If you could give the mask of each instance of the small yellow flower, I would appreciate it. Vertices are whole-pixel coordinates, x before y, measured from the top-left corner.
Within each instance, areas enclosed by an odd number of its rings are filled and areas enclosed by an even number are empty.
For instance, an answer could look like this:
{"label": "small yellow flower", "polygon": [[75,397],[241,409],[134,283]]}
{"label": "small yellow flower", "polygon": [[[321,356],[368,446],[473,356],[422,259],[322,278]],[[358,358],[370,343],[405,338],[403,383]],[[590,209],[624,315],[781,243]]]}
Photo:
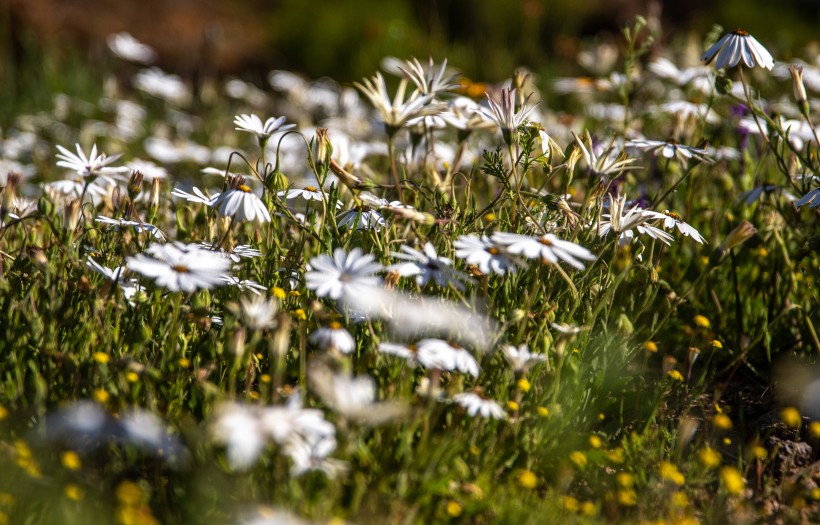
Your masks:
{"label": "small yellow flower", "polygon": [[685,483],[685,479],[684,475],[680,472],[676,465],[666,461],[662,461],[660,465],[660,473],[662,478],[670,481],[679,486],[683,485]]}
{"label": "small yellow flower", "polygon": [[178,365],[182,368],[188,368],[191,364],[190,360],[187,358],[182,357],[177,361]]}
{"label": "small yellow flower", "polygon": [[0,525],[7,525],[9,524],[9,520],[8,515],[4,512],[0,511]]}
{"label": "small yellow flower", "polygon": [[536,475],[532,471],[528,470],[524,470],[519,473],[518,479],[518,484],[522,487],[528,489],[534,489],[537,485],[538,480]]}
{"label": "small yellow flower", "polygon": [[598,416],[597,415],[599,421],[604,421],[606,418],[605,414],[601,413],[599,413]]}
{"label": "small yellow flower", "polygon": [[301,293],[297,290],[293,290],[288,293],[288,295],[291,297],[297,297],[301,296]]}
{"label": "small yellow flower", "polygon": [[693,320],[696,326],[706,329],[712,328],[709,319],[702,315],[698,314],[699,315],[694,316]]}
{"label": "small yellow flower", "polygon": [[702,465],[708,469],[713,469],[720,465],[721,461],[721,454],[710,447],[707,447],[700,449],[697,454],[698,455],[698,459]]}
{"label": "small yellow flower", "polygon": [[633,506],[637,504],[637,494],[634,490],[630,489],[626,489],[622,490],[617,490],[617,498],[619,505],[624,506]]}
{"label": "small yellow flower", "polygon": [[303,309],[299,308],[291,312],[294,317],[298,319],[303,321],[307,319],[306,313]]}
{"label": "small yellow flower", "polygon": [[474,444],[470,444],[469,449],[470,454],[477,456],[481,453],[481,449],[477,446]]}
{"label": "small yellow flower", "polygon": [[106,390],[102,389],[96,389],[93,394],[93,398],[99,403],[103,404],[107,402],[110,398],[109,394]]}
{"label": "small yellow flower", "polygon": [[95,352],[93,355],[93,359],[98,363],[102,365],[109,363],[110,359],[109,355],[103,352]]}
{"label": "small yellow flower", "polygon": [[676,382],[683,382],[684,378],[680,371],[676,370],[670,370],[667,375],[670,379]]}
{"label": "small yellow flower", "polygon": [[731,445],[732,444],[732,440],[728,437],[724,437],[722,440],[723,444],[727,446]]}
{"label": "small yellow flower", "polygon": [[587,501],[583,503],[582,502],[580,511],[583,515],[591,517],[597,515],[598,509],[597,505],[591,501]]}
{"label": "small yellow flower", "polygon": [[[820,438],[820,422],[816,421],[812,421],[809,426],[809,432],[812,437],[817,439]],[[0,407],[0,413],[2,413],[2,407]],[[0,414],[0,421],[3,417]]]}
{"label": "small yellow flower", "polygon": [[646,341],[643,345],[643,349],[648,352],[655,353],[659,350],[657,344],[652,341]]}
{"label": "small yellow flower", "polygon": [[81,461],[79,456],[76,452],[72,451],[67,451],[62,454],[61,458],[61,462],[63,466],[67,469],[72,471],[77,470],[81,467]]}
{"label": "small yellow flower", "polygon": [[612,463],[621,464],[625,462],[624,452],[622,448],[616,448],[607,452],[607,457]]}
{"label": "small yellow flower", "polygon": [[494,213],[488,213],[483,217],[485,221],[490,222],[494,221],[495,219],[496,218]]}
{"label": "small yellow flower", "polygon": [[580,508],[580,502],[575,498],[571,496],[562,496],[562,504],[565,510],[572,512],[577,512]]}
{"label": "small yellow flower", "polygon": [[780,414],[781,418],[785,424],[789,427],[793,429],[797,429],[801,426],[802,420],[801,416],[797,408],[791,407],[787,407],[782,410]]}
{"label": "small yellow flower", "polygon": [[519,389],[524,392],[528,392],[531,388],[531,383],[525,378],[523,378],[518,380],[517,385],[518,389]]}
{"label": "small yellow flower", "polygon": [[634,486],[635,480],[634,476],[630,473],[626,472],[619,472],[616,477],[616,481],[619,486],[623,488],[631,488]]}
{"label": "small yellow flower", "polygon": [[259,392],[255,391],[251,391],[247,393],[249,394],[248,395],[251,399],[256,400],[260,399],[261,396]]}
{"label": "small yellow flower", "polygon": [[78,486],[74,484],[69,484],[65,486],[64,491],[66,497],[74,501],[78,501],[82,500],[84,495],[84,491]]}
{"label": "small yellow flower", "polygon": [[573,451],[569,456],[570,461],[576,465],[577,467],[582,469],[586,466],[588,461],[587,457],[585,453],[581,451]]}
{"label": "small yellow flower", "polygon": [[136,372],[130,371],[126,373],[125,378],[129,383],[135,383],[139,380],[139,376]]}
{"label": "small yellow flower", "polygon": [[762,258],[764,258],[768,256],[768,250],[764,247],[760,247],[758,250],[758,256]]}
{"label": "small yellow flower", "polygon": [[754,445],[751,450],[752,456],[758,459],[763,460],[768,457],[768,453],[767,449],[759,445]]}
{"label": "small yellow flower", "polygon": [[272,291],[273,296],[280,300],[284,300],[287,296],[286,292],[283,288],[279,287],[273,287],[271,291]]}
{"label": "small yellow flower", "polygon": [[671,501],[672,506],[679,508],[686,508],[689,504],[689,499],[686,493],[682,491],[677,491],[672,494]]}
{"label": "small yellow flower", "polygon": [[543,417],[545,417],[549,416],[550,412],[548,408],[543,406],[539,406],[537,409],[538,414]]}
{"label": "small yellow flower", "polygon": [[711,343],[710,343],[713,348],[718,349],[722,349],[723,347],[722,343],[720,341],[716,340],[712,340]]}
{"label": "small yellow flower", "polygon": [[262,374],[260,377],[260,382],[264,384],[269,384],[271,381],[271,376],[268,374]]}
{"label": "small yellow flower", "polygon": [[603,444],[601,439],[598,435],[593,435],[589,437],[588,441],[591,448],[597,449],[601,448],[602,444]]}
{"label": "small yellow flower", "polygon": [[8,410],[4,407],[1,404],[0,406],[0,422],[8,417]]}
{"label": "small yellow flower", "polygon": [[745,480],[740,472],[735,467],[727,466],[721,469],[720,475],[722,484],[729,494],[737,496],[741,494],[745,487]]}
{"label": "small yellow flower", "polygon": [[820,500],[820,488],[813,488],[810,493],[810,497],[814,500]]}
{"label": "small yellow flower", "polygon": [[720,413],[716,414],[712,417],[712,424],[717,428],[723,430],[730,430],[733,425],[731,418],[727,414]]}
{"label": "small yellow flower", "polygon": [[462,506],[457,502],[453,500],[449,500],[446,505],[446,512],[449,516],[453,517],[457,517],[461,515],[462,511]]}
{"label": "small yellow flower", "polygon": [[517,411],[519,408],[519,404],[516,402],[511,400],[507,402],[507,408],[511,411]]}
{"label": "small yellow flower", "polygon": [[143,501],[143,493],[141,488],[135,483],[128,481],[123,481],[116,489],[116,498],[122,505],[134,507]]}

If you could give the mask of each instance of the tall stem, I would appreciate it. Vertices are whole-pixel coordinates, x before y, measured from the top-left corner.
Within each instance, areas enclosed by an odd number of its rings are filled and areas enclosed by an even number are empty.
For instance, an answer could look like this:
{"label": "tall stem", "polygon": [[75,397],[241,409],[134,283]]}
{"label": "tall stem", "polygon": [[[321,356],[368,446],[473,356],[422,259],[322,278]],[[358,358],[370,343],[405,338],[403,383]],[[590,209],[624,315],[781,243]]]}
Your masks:
{"label": "tall stem", "polygon": [[403,197],[401,183],[398,174],[395,157],[395,135],[392,133],[388,133],[388,151],[391,175],[393,182],[398,193],[398,199],[403,202]]}

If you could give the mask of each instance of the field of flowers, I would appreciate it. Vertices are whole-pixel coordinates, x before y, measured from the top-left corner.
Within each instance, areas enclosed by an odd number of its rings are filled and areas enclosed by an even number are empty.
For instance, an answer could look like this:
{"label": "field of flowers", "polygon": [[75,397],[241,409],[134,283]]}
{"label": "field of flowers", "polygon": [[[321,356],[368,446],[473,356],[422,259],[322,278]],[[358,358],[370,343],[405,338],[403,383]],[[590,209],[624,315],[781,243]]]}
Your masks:
{"label": "field of flowers", "polygon": [[[589,77],[541,78],[519,68],[501,85],[470,81],[446,60],[385,58],[374,75],[350,86],[272,70],[264,87],[233,78],[192,85],[151,65],[156,52],[124,32],[108,37],[113,62],[98,72],[100,98],[54,92],[52,105],[17,116],[0,133],[0,524],[93,524],[492,523],[811,523],[820,518],[820,375],[818,371],[820,159],[814,119],[820,109],[820,60],[782,62],[746,31],[716,29],[685,45],[667,48],[640,17],[613,43],[591,44],[578,56]],[[549,108],[542,92],[562,102],[562,111]]]}

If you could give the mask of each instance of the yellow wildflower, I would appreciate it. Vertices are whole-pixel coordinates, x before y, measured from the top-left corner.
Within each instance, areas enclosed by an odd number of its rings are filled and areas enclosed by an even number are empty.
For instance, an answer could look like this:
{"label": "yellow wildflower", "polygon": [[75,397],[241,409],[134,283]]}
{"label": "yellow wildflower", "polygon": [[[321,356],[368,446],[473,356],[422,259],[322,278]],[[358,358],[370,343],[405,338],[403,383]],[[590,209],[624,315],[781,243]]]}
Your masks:
{"label": "yellow wildflower", "polygon": [[797,429],[801,426],[802,420],[800,413],[797,408],[791,407],[787,407],[782,410],[780,414],[781,418],[785,424],[789,427],[793,429]]}
{"label": "yellow wildflower", "polygon": [[84,495],[84,491],[78,486],[74,484],[69,484],[65,486],[64,491],[66,497],[74,501],[81,501]]}
{"label": "yellow wildflower", "polygon": [[743,492],[745,485],[745,480],[740,472],[735,467],[727,466],[721,469],[720,475],[722,484],[729,494],[737,496]]}
{"label": "yellow wildflower", "polygon": [[518,379],[517,386],[520,390],[524,392],[528,392],[531,388],[531,384],[526,378]]}
{"label": "yellow wildflower", "polygon": [[731,418],[728,415],[721,413],[713,415],[712,422],[715,427],[724,430],[730,430],[733,425]]}
{"label": "yellow wildflower", "polygon": [[621,472],[617,474],[616,479],[617,484],[623,488],[633,488],[635,481],[634,477],[631,473],[625,472]]}
{"label": "yellow wildflower", "polygon": [[602,441],[600,437],[596,435],[591,435],[588,440],[590,447],[596,449],[601,448],[602,444]]}
{"label": "yellow wildflower", "polygon": [[721,461],[721,454],[710,447],[707,447],[700,449],[697,454],[699,460],[702,465],[708,469],[713,469],[720,465]]}
{"label": "yellow wildflower", "polygon": [[454,517],[458,517],[462,512],[462,506],[457,502],[453,500],[449,500],[446,505],[446,511],[449,516]]}
{"label": "yellow wildflower", "polygon": [[712,328],[709,319],[702,315],[698,314],[699,315],[694,316],[693,320],[696,326],[706,329]]}
{"label": "yellow wildflower", "polygon": [[519,408],[519,404],[516,402],[511,400],[507,402],[507,408],[511,411],[517,411]]}
{"label": "yellow wildflower", "polygon": [[645,351],[654,353],[658,351],[658,347],[657,344],[652,341],[647,341],[643,344],[643,348]]}
{"label": "yellow wildflower", "polygon": [[61,458],[61,462],[63,466],[67,469],[72,471],[77,470],[81,467],[81,461],[79,456],[76,452],[72,451],[67,451],[62,454]]}
{"label": "yellow wildflower", "polygon": [[666,461],[662,461],[660,465],[660,473],[662,478],[670,481],[679,486],[685,484],[685,479],[684,475],[680,472],[676,465]]}
{"label": "yellow wildflower", "polygon": [[536,488],[538,480],[536,475],[532,471],[528,470],[522,470],[518,476],[518,484],[522,487],[527,489],[531,489]]}
{"label": "yellow wildflower", "polygon": [[591,501],[587,501],[581,504],[581,513],[586,516],[595,516],[598,511],[597,505]]}
{"label": "yellow wildflower", "polygon": [[279,287],[273,287],[271,291],[272,291],[273,296],[277,298],[277,299],[284,300],[287,296],[286,292],[283,288]]}
{"label": "yellow wildflower", "polygon": [[109,400],[110,396],[108,392],[103,389],[96,389],[93,394],[93,398],[99,403],[104,404]]}
{"label": "yellow wildflower", "polygon": [[569,456],[570,461],[573,463],[579,468],[583,469],[587,464],[588,459],[585,453],[581,451],[573,451]]}
{"label": "yellow wildflower", "polygon": [[670,370],[667,375],[672,380],[676,382],[683,382],[684,378],[680,371],[676,370]]}
{"label": "yellow wildflower", "polygon": [[562,496],[562,503],[565,510],[572,512],[577,512],[580,508],[580,502],[575,498],[571,496]]}
{"label": "yellow wildflower", "polygon": [[634,490],[630,489],[626,489],[617,491],[617,498],[619,505],[624,506],[633,506],[637,504],[637,494]]}
{"label": "yellow wildflower", "polygon": [[[814,438],[820,438],[820,422],[816,421],[810,423],[809,427],[809,431],[810,435]],[[0,412],[2,412],[2,407],[0,407]],[[2,419],[2,416],[0,416],[0,419]]]}
{"label": "yellow wildflower", "polygon": [[93,355],[93,359],[98,363],[103,365],[107,364],[110,360],[110,356],[107,354],[103,352],[95,352]]}
{"label": "yellow wildflower", "polygon": [[537,409],[538,414],[542,416],[542,417],[546,417],[549,416],[550,412],[548,408],[547,407],[539,406]]}

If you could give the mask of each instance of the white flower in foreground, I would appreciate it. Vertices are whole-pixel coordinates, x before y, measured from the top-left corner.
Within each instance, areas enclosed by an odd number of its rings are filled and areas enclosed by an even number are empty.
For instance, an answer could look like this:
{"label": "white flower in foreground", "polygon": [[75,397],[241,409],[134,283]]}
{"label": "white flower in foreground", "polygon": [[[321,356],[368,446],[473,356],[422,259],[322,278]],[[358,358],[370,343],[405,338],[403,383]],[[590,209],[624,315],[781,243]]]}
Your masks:
{"label": "white flower in foreground", "polygon": [[585,248],[575,243],[559,239],[554,235],[549,233],[539,237],[503,232],[497,232],[492,235],[491,240],[506,247],[506,251],[512,254],[521,255],[529,259],[540,259],[550,264],[555,264],[560,260],[565,262],[579,270],[584,270],[584,265],[580,260],[592,261],[596,259],[595,255]]}
{"label": "white flower in foreground", "polygon": [[692,226],[682,220],[680,216],[673,212],[666,210],[661,213],[665,216],[662,220],[663,227],[668,230],[675,228],[685,236],[691,237],[692,239],[701,244],[705,244],[705,241],[701,234]]}
{"label": "white flower in foreground", "polygon": [[502,353],[505,358],[510,364],[515,372],[526,372],[532,367],[547,360],[547,356],[544,354],[530,352],[526,344],[523,344],[518,347],[511,345],[506,345],[502,347]]}
{"label": "white flower in foreground", "polygon": [[524,265],[522,261],[505,251],[503,246],[499,245],[486,236],[465,235],[458,238],[455,243],[456,257],[464,259],[467,264],[474,265],[484,274],[495,273],[502,275],[506,273],[515,273],[519,267]]}
{"label": "white flower in foreground", "polygon": [[770,53],[752,36],[746,30],[737,29],[725,35],[707,50],[701,58],[707,65],[715,60],[715,67],[719,69],[733,67],[739,64],[741,60],[749,68],[759,66],[770,71],[774,66],[774,61]]}
{"label": "white flower in foreground", "polygon": [[447,371],[457,370],[463,373],[467,373],[475,377],[478,377],[480,369],[478,364],[474,357],[466,350],[452,343],[439,339],[425,339],[418,342],[416,346],[416,360],[426,368]]}
{"label": "white flower in foreground", "polygon": [[599,236],[604,237],[612,231],[620,236],[619,242],[632,242],[634,235],[633,228],[641,234],[645,234],[668,245],[674,240],[670,234],[648,223],[649,221],[662,220],[667,216],[654,211],[639,209],[636,205],[625,211],[626,205],[625,195],[617,198],[609,198],[609,205],[610,213],[601,213],[601,220],[598,225]]}
{"label": "white flower in foreground", "polygon": [[468,414],[473,417],[479,415],[484,418],[501,419],[505,419],[506,415],[503,409],[498,403],[491,399],[486,398],[474,393],[459,393],[454,396],[453,400],[460,405],[465,408]]}
{"label": "white flower in foreground", "polygon": [[323,327],[311,333],[309,340],[311,343],[327,351],[336,350],[344,354],[349,354],[356,350],[356,342],[347,330],[344,329],[340,323],[334,321]]}
{"label": "white flower in foreground", "polygon": [[811,208],[815,208],[820,207],[820,188],[816,188],[810,191],[795,203],[795,206],[799,208],[804,205],[807,205]]}
{"label": "white flower in foreground", "polygon": [[114,162],[120,158],[122,154],[116,154],[108,157],[105,153],[97,154],[97,148],[95,143],[88,155],[85,154],[79,144],[75,144],[77,153],[75,154],[60,145],[55,146],[61,152],[57,155],[58,161],[55,165],[75,171],[78,174],[85,177],[100,175],[112,175],[123,174],[130,170],[125,167],[109,167],[108,165]]}
{"label": "white flower in foreground", "polygon": [[520,108],[516,112],[516,89],[501,89],[500,98],[500,103],[493,100],[488,93],[487,97],[490,108],[489,110],[482,108],[480,110],[483,116],[488,120],[496,124],[501,129],[503,141],[507,144],[512,144],[512,140],[520,126],[525,123],[527,118],[536,106],[527,104],[530,97],[529,94]]}
{"label": "white flower in foreground", "polygon": [[182,291],[190,293],[200,289],[209,289],[219,285],[225,284],[223,276],[229,269],[231,265],[231,261],[218,253],[202,249],[194,244],[188,245],[178,242],[161,245],[155,243],[149,246],[146,252],[126,259],[128,269],[153,279],[157,285],[167,288],[172,291]]}
{"label": "white flower in foreground", "polygon": [[107,36],[106,41],[109,48],[115,55],[124,60],[141,64],[149,64],[156,60],[156,53],[154,49],[147,45],[140,42],[128,32],[120,32]]}
{"label": "white flower in foreground", "polygon": [[227,459],[232,468],[238,470],[246,470],[253,466],[267,444],[268,437],[254,408],[234,403],[228,403],[217,408],[217,417],[211,429],[215,439],[226,446]]}
{"label": "white flower in foreground", "polygon": [[336,375],[324,367],[315,367],[308,372],[308,379],[313,389],[324,402],[343,417],[350,420],[366,424],[379,424],[399,416],[404,412],[404,406],[396,403],[376,401],[376,385],[374,380],[369,376]]}
{"label": "white flower in foreground", "polygon": [[268,139],[272,135],[277,132],[283,132],[296,128],[294,124],[283,125],[286,119],[284,116],[276,118],[270,117],[263,123],[261,119],[255,114],[243,114],[235,117],[234,122],[237,130],[256,134],[260,140]]}
{"label": "white flower in foreground", "polygon": [[374,256],[369,254],[363,254],[361,249],[355,248],[349,253],[338,247],[331,256],[323,254],[310,260],[311,271],[306,273],[307,288],[314,291],[320,297],[328,297],[336,301],[346,296],[367,296],[370,291],[381,284],[381,279],[373,274],[382,270],[382,266],[376,262]]}
{"label": "white flower in foreground", "polygon": [[452,260],[438,255],[432,243],[426,242],[423,248],[423,252],[402,244],[400,253],[392,252],[393,256],[404,261],[390,266],[385,269],[389,272],[394,272],[405,277],[415,277],[416,283],[420,286],[426,286],[431,280],[443,287],[451,285],[460,290],[464,288],[462,281],[468,280],[466,275],[452,268]]}
{"label": "white flower in foreground", "polygon": [[214,199],[212,205],[220,215],[232,217],[235,220],[243,222],[248,221],[255,221],[260,223],[271,222],[271,217],[265,205],[260,198],[255,195],[247,184],[243,177],[234,177],[228,182],[229,186],[227,190]]}

